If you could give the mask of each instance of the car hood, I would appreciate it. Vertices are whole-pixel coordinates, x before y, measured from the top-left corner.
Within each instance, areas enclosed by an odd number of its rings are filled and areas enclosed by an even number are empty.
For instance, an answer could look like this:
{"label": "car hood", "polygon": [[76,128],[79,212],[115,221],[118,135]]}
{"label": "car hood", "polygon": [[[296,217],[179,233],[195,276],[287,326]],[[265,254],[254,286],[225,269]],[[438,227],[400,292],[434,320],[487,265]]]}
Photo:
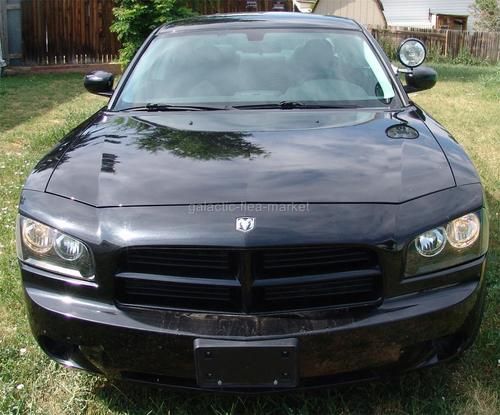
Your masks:
{"label": "car hood", "polygon": [[[47,192],[74,199],[95,206],[181,205],[186,204],[244,202],[373,203],[399,203],[454,186],[455,182],[447,160],[440,147],[415,111],[319,110],[239,110],[200,112],[166,112],[160,113],[140,112],[130,113],[100,112],[59,157],[46,188]],[[391,139],[386,134],[387,128],[396,124],[408,124],[420,132],[417,139]]]}

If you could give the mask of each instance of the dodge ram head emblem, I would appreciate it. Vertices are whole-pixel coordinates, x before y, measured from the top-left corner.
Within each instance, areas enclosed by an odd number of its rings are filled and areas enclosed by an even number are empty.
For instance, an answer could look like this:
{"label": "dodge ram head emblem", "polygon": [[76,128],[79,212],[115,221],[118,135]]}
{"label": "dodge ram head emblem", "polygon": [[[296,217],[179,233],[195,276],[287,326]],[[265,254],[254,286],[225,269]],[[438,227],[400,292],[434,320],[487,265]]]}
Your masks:
{"label": "dodge ram head emblem", "polygon": [[239,217],[237,218],[236,219],[236,230],[242,232],[249,232],[254,229],[255,223],[255,218],[251,217]]}

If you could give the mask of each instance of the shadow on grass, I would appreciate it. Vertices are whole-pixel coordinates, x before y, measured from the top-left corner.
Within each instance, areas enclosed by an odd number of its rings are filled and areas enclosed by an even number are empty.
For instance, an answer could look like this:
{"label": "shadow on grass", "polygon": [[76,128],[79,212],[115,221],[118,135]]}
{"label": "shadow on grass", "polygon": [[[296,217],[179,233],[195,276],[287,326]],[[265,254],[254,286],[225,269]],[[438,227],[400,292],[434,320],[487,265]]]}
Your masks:
{"label": "shadow on grass", "polygon": [[82,74],[25,74],[5,77],[0,79],[0,100],[1,104],[0,115],[0,134],[5,132],[30,119],[41,115],[54,107],[69,101],[84,91]]}
{"label": "shadow on grass", "polygon": [[500,254],[500,235],[500,189],[497,189],[495,194],[488,190],[486,190],[486,197],[488,205],[489,214],[490,230],[490,252],[494,250]]}
{"label": "shadow on grass", "polygon": [[449,365],[410,374],[390,380],[336,387],[332,389],[282,394],[270,394],[257,396],[210,394],[199,392],[177,392],[162,388],[119,382],[104,383],[94,391],[96,398],[102,405],[116,413],[147,413],[156,414],[165,413],[186,414],[264,414],[268,415],[279,414],[333,414],[337,413],[350,414],[389,413],[430,413],[437,414],[450,412],[450,403],[446,398],[452,395],[450,381],[453,377],[454,363]]}

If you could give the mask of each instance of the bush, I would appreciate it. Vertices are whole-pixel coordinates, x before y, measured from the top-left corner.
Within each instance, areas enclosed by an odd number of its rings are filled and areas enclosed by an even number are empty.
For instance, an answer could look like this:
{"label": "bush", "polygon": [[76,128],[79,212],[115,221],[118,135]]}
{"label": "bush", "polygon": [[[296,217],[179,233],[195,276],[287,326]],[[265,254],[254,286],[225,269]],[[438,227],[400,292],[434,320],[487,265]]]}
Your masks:
{"label": "bush", "polygon": [[475,0],[471,7],[472,13],[476,20],[475,24],[476,30],[487,31],[492,31],[496,32],[500,31],[500,2],[497,0]]}
{"label": "bush", "polygon": [[140,46],[153,29],[164,23],[192,16],[195,14],[190,8],[186,7],[184,0],[115,0],[116,5],[113,10],[114,20],[110,30],[115,33],[122,44],[122,49],[120,49],[120,61],[124,66],[128,64]]}
{"label": "bush", "polygon": [[390,38],[383,36],[378,39],[378,41],[380,45],[387,55],[391,61],[397,61],[398,59],[397,52],[398,46],[394,44],[394,43]]}

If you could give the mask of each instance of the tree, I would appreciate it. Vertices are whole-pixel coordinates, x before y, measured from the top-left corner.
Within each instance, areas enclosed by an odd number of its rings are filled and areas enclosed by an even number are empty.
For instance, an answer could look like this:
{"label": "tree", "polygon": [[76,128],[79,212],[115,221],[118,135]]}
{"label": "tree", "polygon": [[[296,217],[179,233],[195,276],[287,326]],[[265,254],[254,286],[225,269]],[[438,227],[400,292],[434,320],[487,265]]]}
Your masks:
{"label": "tree", "polygon": [[472,13],[476,20],[475,26],[478,30],[487,31],[500,31],[500,0],[475,0],[473,5],[471,6],[472,10]]}
{"label": "tree", "polygon": [[120,60],[124,66],[131,60],[137,50],[152,30],[161,24],[175,20],[185,18],[194,15],[193,11],[185,5],[185,0],[115,0],[115,6],[113,10],[114,20],[110,30],[115,33],[122,44],[122,49],[120,49]]}

